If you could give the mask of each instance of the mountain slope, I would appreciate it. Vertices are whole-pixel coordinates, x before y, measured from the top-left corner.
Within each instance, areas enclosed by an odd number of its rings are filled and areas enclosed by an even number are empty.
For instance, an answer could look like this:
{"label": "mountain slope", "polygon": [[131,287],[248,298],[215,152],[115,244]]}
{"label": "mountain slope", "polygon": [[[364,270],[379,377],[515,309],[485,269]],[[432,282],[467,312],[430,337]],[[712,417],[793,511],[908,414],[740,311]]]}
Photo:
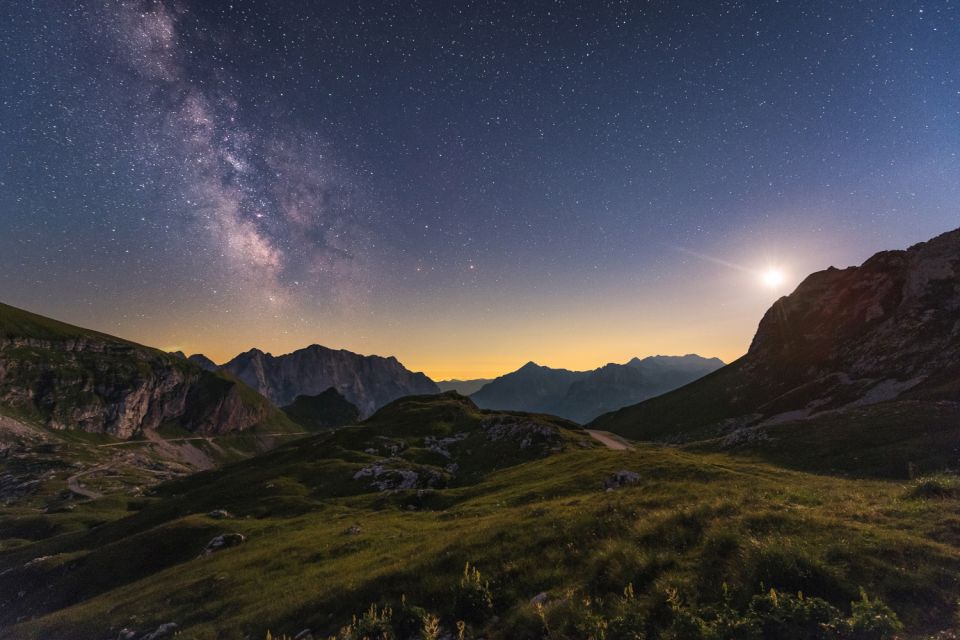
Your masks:
{"label": "mountain slope", "polygon": [[[723,602],[740,616],[756,601],[770,606],[768,624],[785,615],[788,627],[798,599],[849,616],[860,587],[884,600],[907,626],[902,639],[924,639],[952,625],[960,568],[960,530],[955,525],[960,489],[950,478],[930,478],[911,484],[815,476],[727,456],[645,445],[623,452],[592,446],[582,432],[553,417],[480,411],[465,398],[450,394],[399,399],[362,424],[290,443],[260,457],[162,485],[150,495],[125,502],[111,512],[97,502],[82,503],[74,513],[29,514],[0,523],[0,639],[118,638],[126,627],[139,638],[172,621],[182,636],[199,639],[292,636],[309,627],[315,637],[329,637],[373,605],[391,607],[390,625],[409,625],[395,637],[411,637],[420,629],[425,612],[436,614],[444,631],[456,636],[456,621],[466,621],[465,637],[520,640],[587,637],[585,630],[606,628],[606,637],[690,638],[679,624],[694,615],[710,620],[712,608]],[[210,543],[223,535],[236,544],[210,553]],[[763,637],[808,637],[768,631]],[[482,572],[482,579],[464,568],[467,563]]]}
{"label": "mountain slope", "polygon": [[441,392],[454,391],[465,396],[470,396],[478,391],[487,384],[493,381],[493,379],[473,379],[467,380],[451,379],[447,380],[437,381],[437,385]]}
{"label": "mountain slope", "polygon": [[610,364],[592,371],[577,372],[540,366],[531,362],[517,371],[498,378],[471,396],[481,407],[544,412],[580,422],[586,422],[607,411],[631,404],[676,388],[723,366],[719,359],[688,355],[684,356],[655,356],[642,359],[635,358],[626,364]]}
{"label": "mountain slope", "polygon": [[299,395],[317,395],[333,387],[366,416],[394,399],[407,395],[440,393],[436,384],[423,374],[409,371],[393,357],[365,356],[343,350],[334,350],[318,345],[314,345],[278,357],[255,349],[239,355],[221,367],[222,371],[229,372],[279,406],[289,405]]}
{"label": "mountain slope", "polygon": [[708,359],[693,355],[682,356],[657,356],[641,359],[635,358],[625,365],[609,364],[591,372],[585,378],[573,382],[563,397],[551,408],[550,412],[584,423],[606,412],[668,392],[705,375],[724,365],[717,357]]}
{"label": "mountain slope", "polygon": [[314,396],[297,396],[293,403],[282,408],[289,418],[308,431],[316,431],[345,425],[354,424],[360,420],[360,411],[342,396],[335,388],[331,387],[322,393]]}
{"label": "mountain slope", "polygon": [[170,424],[191,432],[213,434],[243,431],[278,415],[278,411],[264,398],[228,375],[210,373],[180,357],[104,334],[80,328],[0,303],[0,404],[17,411],[54,429],[77,429],[126,438]]}
{"label": "mountain slope", "polygon": [[187,358],[187,359],[203,369],[213,372],[217,371],[219,369],[218,365],[204,355],[202,354],[193,354]]}
{"label": "mountain slope", "polygon": [[555,369],[538,365],[533,362],[529,362],[517,370],[497,378],[472,395],[471,398],[480,408],[515,410],[548,413],[562,398],[572,383],[585,377],[587,372],[577,372],[564,369]]}
{"label": "mountain slope", "polygon": [[742,429],[806,419],[829,411],[844,410],[896,399],[960,401],[960,229],[902,251],[887,251],[876,254],[861,265],[840,270],[832,268],[812,274],[801,283],[793,293],[777,301],[763,317],[748,353],[737,361],[679,390],[597,418],[591,426],[634,438],[684,440],[707,438]]}

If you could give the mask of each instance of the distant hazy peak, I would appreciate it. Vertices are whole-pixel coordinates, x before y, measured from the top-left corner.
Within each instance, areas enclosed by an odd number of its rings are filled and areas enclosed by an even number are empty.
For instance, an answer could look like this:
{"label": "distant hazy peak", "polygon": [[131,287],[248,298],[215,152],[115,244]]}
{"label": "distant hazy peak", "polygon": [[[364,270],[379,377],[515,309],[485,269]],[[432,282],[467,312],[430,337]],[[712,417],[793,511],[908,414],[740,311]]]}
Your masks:
{"label": "distant hazy peak", "polygon": [[202,368],[209,371],[215,371],[219,369],[218,365],[206,356],[198,353],[190,356],[186,359]]}

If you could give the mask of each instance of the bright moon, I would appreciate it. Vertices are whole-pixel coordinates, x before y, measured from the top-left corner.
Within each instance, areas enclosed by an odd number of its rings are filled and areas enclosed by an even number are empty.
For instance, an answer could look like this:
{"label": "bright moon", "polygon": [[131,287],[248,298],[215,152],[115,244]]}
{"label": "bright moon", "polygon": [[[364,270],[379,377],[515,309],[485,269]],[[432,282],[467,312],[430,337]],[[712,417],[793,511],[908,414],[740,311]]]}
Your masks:
{"label": "bright moon", "polygon": [[785,279],[783,272],[778,269],[772,268],[768,268],[762,275],[763,284],[770,288],[776,288],[780,286],[784,283]]}

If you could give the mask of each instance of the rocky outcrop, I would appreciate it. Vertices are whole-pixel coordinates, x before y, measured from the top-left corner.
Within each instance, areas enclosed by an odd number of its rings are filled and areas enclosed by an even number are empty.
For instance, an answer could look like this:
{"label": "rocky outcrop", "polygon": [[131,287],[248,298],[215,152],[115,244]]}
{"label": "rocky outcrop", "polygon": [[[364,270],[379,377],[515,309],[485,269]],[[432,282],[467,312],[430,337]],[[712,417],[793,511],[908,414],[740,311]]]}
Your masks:
{"label": "rocky outcrop", "polygon": [[276,356],[254,349],[240,355],[222,366],[220,370],[227,371],[280,406],[290,405],[298,396],[315,396],[332,387],[360,410],[362,416],[367,416],[386,404],[402,396],[439,393],[437,385],[424,374],[409,371],[395,357],[365,356],[344,350],[333,350],[317,344],[288,354]]}
{"label": "rocky outcrop", "polygon": [[78,429],[126,438],[169,422],[191,431],[216,434],[247,429],[265,418],[273,409],[268,402],[221,375],[207,372],[177,356],[101,334],[66,325],[0,304],[0,403],[33,415],[55,429]]}
{"label": "rocky outcrop", "polygon": [[808,276],[793,293],[777,301],[764,315],[747,354],[736,362],[680,390],[598,418],[591,426],[634,437],[680,439],[796,420],[819,414],[897,399],[960,400],[960,228],[905,250],[879,252],[860,266],[841,269],[832,268]]}
{"label": "rocky outcrop", "polygon": [[210,540],[199,556],[207,556],[222,550],[243,544],[247,539],[242,533],[227,533],[216,536]]}

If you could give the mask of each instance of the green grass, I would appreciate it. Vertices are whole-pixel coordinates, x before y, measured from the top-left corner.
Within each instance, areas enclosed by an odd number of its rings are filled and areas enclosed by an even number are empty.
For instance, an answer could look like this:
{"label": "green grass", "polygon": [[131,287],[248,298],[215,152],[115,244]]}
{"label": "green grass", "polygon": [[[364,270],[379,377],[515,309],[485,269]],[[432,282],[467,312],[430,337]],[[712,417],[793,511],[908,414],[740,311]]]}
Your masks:
{"label": "green grass", "polygon": [[916,475],[935,473],[945,469],[960,470],[960,404],[948,402],[896,401],[825,414],[809,419],[762,427],[763,438],[725,446],[723,437],[686,445],[692,450],[720,450],[754,457],[796,469],[851,476],[908,479]]}
{"label": "green grass", "polygon": [[91,338],[135,346],[139,346],[112,336],[65,323],[20,309],[0,303],[0,335],[6,338],[20,338],[27,337],[42,340],[60,340],[80,338]]}
{"label": "green grass", "polygon": [[[638,612],[652,620],[662,612],[670,589],[693,611],[705,611],[726,599],[741,612],[769,589],[821,598],[847,616],[862,587],[888,604],[906,625],[905,638],[919,638],[951,626],[960,589],[960,501],[951,475],[910,483],[809,474],[725,454],[642,445],[629,452],[585,447],[581,432],[563,427],[562,446],[546,455],[484,459],[492,471],[476,470],[444,489],[380,492],[353,478],[355,471],[384,457],[363,450],[376,443],[403,442],[416,458],[424,454],[423,437],[473,431],[489,415],[453,397],[414,398],[392,406],[363,425],[294,442],[257,458],[165,484],[119,518],[120,503],[107,507],[102,525],[66,531],[0,553],[0,568],[15,567],[13,577],[0,580],[0,638],[113,637],[123,625],[145,630],[176,620],[187,639],[262,638],[268,629],[291,635],[306,627],[331,634],[372,603],[399,605],[402,598],[438,615],[447,630],[463,615],[459,583],[465,563],[471,562],[489,582],[493,608],[470,625],[490,638],[541,638],[545,633],[529,600],[546,591],[552,619],[571,624],[587,614],[572,605],[589,595],[592,611],[609,612],[632,583]],[[234,531],[247,535],[247,543],[201,559],[196,557],[213,534]],[[641,474],[638,483],[607,493],[602,481],[621,468]],[[214,508],[227,508],[235,518],[215,521],[204,515]],[[454,453],[461,461],[480,450],[476,444]],[[27,568],[22,565],[39,556],[52,557]],[[54,525],[62,514],[46,516]]]}

